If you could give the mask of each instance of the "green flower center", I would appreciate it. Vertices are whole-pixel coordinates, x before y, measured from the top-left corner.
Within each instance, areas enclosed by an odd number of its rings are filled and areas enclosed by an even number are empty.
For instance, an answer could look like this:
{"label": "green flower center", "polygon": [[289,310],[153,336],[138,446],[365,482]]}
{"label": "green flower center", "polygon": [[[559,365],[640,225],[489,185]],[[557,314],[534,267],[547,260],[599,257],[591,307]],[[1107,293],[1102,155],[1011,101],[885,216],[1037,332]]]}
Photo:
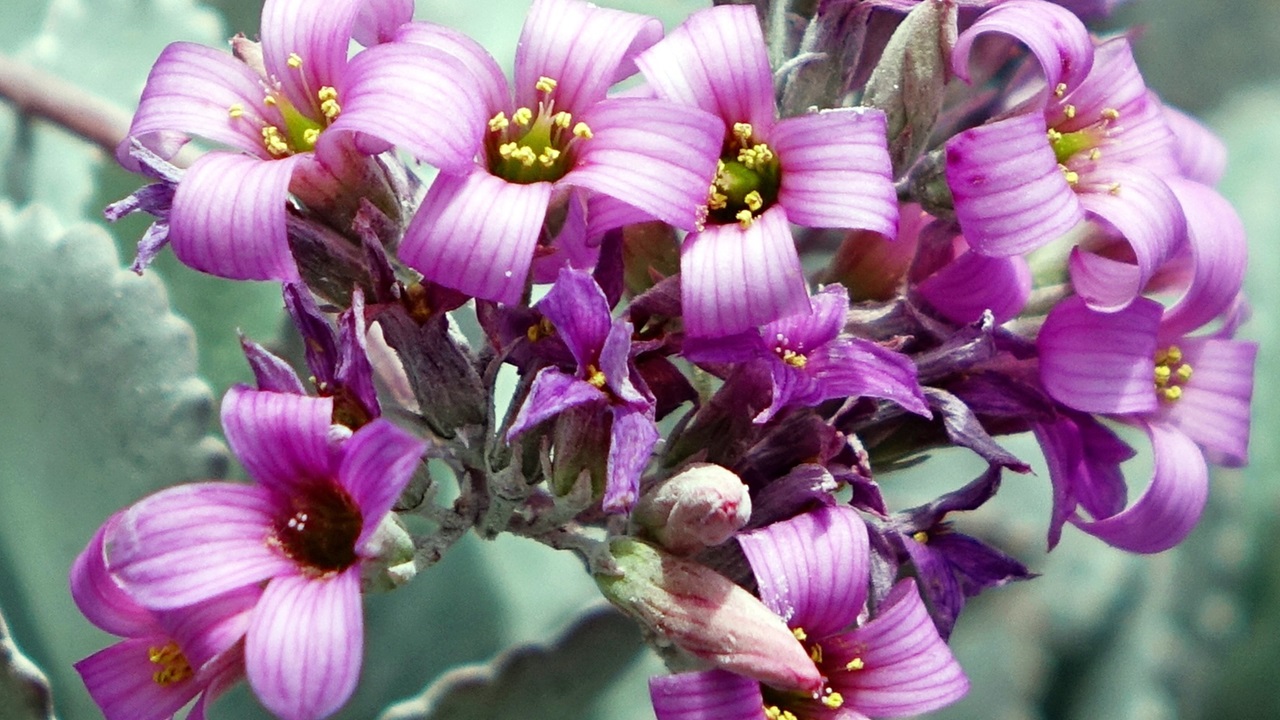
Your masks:
{"label": "green flower center", "polygon": [[735,123],[730,136],[726,142],[717,167],[717,174],[709,188],[707,204],[709,220],[718,224],[738,222],[744,229],[750,227],[757,217],[776,202],[780,186],[780,162],[769,145],[755,140],[750,123]]}
{"label": "green flower center", "polygon": [[514,183],[527,184],[560,180],[572,167],[578,146],[592,138],[592,132],[585,122],[574,122],[571,112],[555,110],[554,92],[558,82],[548,77],[541,77],[535,85],[540,97],[536,112],[528,107],[517,108],[509,118],[504,112],[499,112],[488,121],[488,133],[485,144],[488,169],[493,174]]}

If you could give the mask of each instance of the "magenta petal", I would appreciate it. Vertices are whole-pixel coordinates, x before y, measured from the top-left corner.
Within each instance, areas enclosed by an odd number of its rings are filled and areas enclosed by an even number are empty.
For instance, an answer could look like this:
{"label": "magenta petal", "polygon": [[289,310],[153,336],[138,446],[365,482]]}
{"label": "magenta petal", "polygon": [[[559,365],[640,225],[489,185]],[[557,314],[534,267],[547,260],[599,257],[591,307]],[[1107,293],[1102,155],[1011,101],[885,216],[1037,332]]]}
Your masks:
{"label": "magenta petal", "polygon": [[1247,464],[1255,365],[1258,346],[1254,342],[1200,338],[1184,338],[1177,344],[1183,353],[1183,362],[1193,368],[1192,376],[1185,385],[1182,397],[1172,403],[1163,404],[1158,419],[1180,430],[1203,448],[1211,461],[1236,468]]}
{"label": "magenta petal", "polygon": [[612,85],[636,72],[632,60],[637,53],[651,46],[662,37],[662,25],[656,18],[605,8],[573,0],[535,0],[527,15],[516,52],[514,84],[517,105],[536,108],[540,96],[535,87],[540,77],[549,77],[558,82],[554,96],[558,108],[577,113],[604,99],[607,91]]}
{"label": "magenta petal", "polygon": [[1026,304],[1032,288],[1032,276],[1026,261],[1020,257],[989,257],[968,250],[915,288],[927,301],[947,319],[960,324],[972,323],[979,320],[985,310],[991,310],[997,325],[1001,324],[1017,316]]}
{"label": "magenta petal", "polygon": [[327,132],[346,130],[366,133],[406,150],[416,158],[446,171],[459,172],[469,168],[480,148],[489,113],[479,89],[463,80],[469,77],[468,68],[455,57],[444,50],[409,42],[397,42],[377,46],[361,52],[352,59],[338,93],[343,111]]}
{"label": "magenta petal", "polygon": [[1037,340],[1040,356],[1040,378],[1047,392],[1056,400],[1072,408],[1086,412],[1117,414],[1150,412],[1157,407],[1154,379],[1157,325],[1163,308],[1155,301],[1139,298],[1124,310],[1114,313],[1101,313],[1088,308],[1080,297],[1072,297],[1059,303],[1048,315]]}
{"label": "magenta petal", "polygon": [[[339,87],[347,64],[349,47],[356,19],[365,0],[329,0],[321,5],[311,0],[267,0],[263,7],[260,26],[263,59],[268,73],[281,87],[285,95],[303,114],[313,118],[320,118],[318,92],[323,86]],[[290,61],[295,54],[301,63],[295,67]]]}
{"label": "magenta petal", "polygon": [[1247,243],[1244,226],[1231,204],[1222,196],[1207,186],[1179,178],[1171,178],[1166,182],[1180,203],[1187,221],[1187,236],[1193,263],[1193,277],[1183,296],[1167,310],[1161,325],[1161,333],[1168,336],[1184,335],[1197,329],[1224,314],[1231,308],[1243,283],[1247,257]]}
{"label": "magenta petal", "polygon": [[571,408],[590,403],[603,403],[607,401],[607,396],[592,385],[575,377],[567,375],[554,368],[543,368],[535,378],[532,388],[507,434],[508,442],[534,426]]}
{"label": "magenta petal", "polygon": [[659,437],[653,418],[648,413],[623,405],[614,405],[607,468],[607,479],[602,505],[605,513],[624,513],[629,511],[634,504],[638,494],[640,477],[650,459]]}
{"label": "magenta petal", "polygon": [[862,660],[862,668],[839,674],[830,679],[832,687],[844,695],[845,707],[872,717],[904,717],[929,712],[953,703],[968,693],[969,683],[956,659],[940,636],[924,605],[914,580],[907,579],[896,584],[877,610],[877,615],[864,626],[824,643],[828,666],[842,667],[856,658]]}
{"label": "magenta petal", "polygon": [[294,571],[293,563],[267,543],[278,511],[266,488],[222,482],[206,482],[176,486],[148,496],[123,512],[117,525],[105,537],[108,566],[142,606],[157,609],[183,607],[282,573]]}
{"label": "magenta petal", "polygon": [[828,398],[841,397],[870,397],[889,400],[916,414],[931,418],[931,412],[917,380],[916,366],[909,357],[864,339],[851,337],[833,341],[809,354],[805,371],[815,379],[821,397],[804,400],[804,404],[814,404]]}
{"label": "magenta petal", "polygon": [[554,286],[536,306],[555,327],[558,335],[568,346],[579,367],[584,369],[589,365],[598,363],[611,325],[609,305],[604,293],[589,273],[583,271],[561,270]]}
{"label": "magenta petal", "polygon": [[338,471],[339,482],[349,492],[359,509],[364,524],[355,545],[360,548],[374,531],[406,487],[428,444],[384,419],[377,419],[357,431],[343,446],[343,456]]}
{"label": "magenta petal", "polygon": [[70,589],[72,597],[78,608],[92,624],[115,635],[133,637],[155,631],[158,627],[152,613],[138,605],[121,587],[107,569],[104,551],[104,535],[118,523],[119,513],[109,518],[95,533],[87,546],[74,560],[70,573]]}
{"label": "magenta petal", "polygon": [[179,646],[192,667],[199,672],[206,671],[205,665],[216,660],[226,662],[219,657],[233,648],[244,636],[249,624],[250,614],[257,604],[262,594],[262,589],[256,585],[249,585],[193,605],[157,613],[158,620],[167,633]]}
{"label": "magenta petal", "polygon": [[544,182],[525,185],[510,183],[478,167],[465,175],[441,174],[436,178],[406,231],[398,252],[401,260],[423,274],[428,280],[479,298],[510,304],[518,303],[524,291],[529,268],[551,195],[552,185]]}
{"label": "magenta petal", "polygon": [[707,226],[705,231],[687,236],[681,251],[681,285],[683,314],[686,331],[690,336],[718,336],[738,333],[789,315],[809,311],[808,293],[786,213],[780,205],[763,212],[749,228],[743,229],[737,223]]}
{"label": "magenta petal", "polygon": [[747,122],[766,137],[775,117],[773,80],[760,23],[754,7],[729,5],[693,12],[684,22],[635,61],[659,97],[704,109],[717,115],[728,124]]}
{"label": "magenta petal", "polygon": [[[495,60],[482,46],[464,33],[442,25],[426,22],[415,22],[404,25],[397,30],[396,41],[417,43],[442,50],[461,62],[474,82],[472,89],[480,99],[485,110],[485,121],[500,111],[507,110],[511,101],[510,92],[505,76]],[[468,83],[457,83],[462,87],[468,87]]]}
{"label": "magenta petal", "polygon": [[[151,70],[128,134],[117,150],[117,159],[125,168],[140,172],[138,161],[130,155],[131,139],[135,137],[165,160],[171,159],[187,140],[187,134],[195,135],[264,159],[268,157],[260,132],[263,122],[276,125],[281,122],[276,112],[263,107],[261,80],[246,65],[225,52],[191,43],[181,42],[166,46]],[[238,105],[244,113],[240,118],[231,118],[230,109]],[[264,112],[272,113],[269,118],[261,117]]]}
{"label": "magenta petal", "polygon": [[356,41],[367,47],[380,43],[393,41],[400,26],[411,21],[414,9],[414,0],[363,0],[352,29],[352,34]]}
{"label": "magenta petal", "polygon": [[1114,516],[1093,521],[1076,518],[1071,521],[1086,532],[1103,540],[1114,547],[1136,553],[1157,553],[1168,549],[1181,542],[1196,524],[1207,500],[1208,488],[1208,470],[1201,452],[1191,439],[1175,428],[1156,423],[1146,427],[1152,442],[1155,465],[1153,477],[1140,497],[1127,508]]}
{"label": "magenta petal", "polygon": [[298,275],[286,234],[286,206],[289,184],[295,163],[302,155],[267,161],[254,157],[212,151],[199,158],[186,171],[175,193],[169,221],[169,241],[178,260],[193,268],[222,278],[295,281]]}
{"label": "magenta petal", "polygon": [[963,33],[957,39],[952,52],[952,68],[955,74],[965,82],[969,82],[969,59],[974,43],[981,34],[991,32],[1009,35],[1026,45],[1039,62],[1046,79],[1045,94],[1062,83],[1069,90],[1077,86],[1088,74],[1093,64],[1094,45],[1087,29],[1077,17],[1066,9],[1042,0],[1011,0],[999,4],[986,12]]}
{"label": "magenta petal", "polygon": [[123,641],[110,646],[76,663],[75,668],[80,675],[90,695],[108,720],[167,720],[199,693],[204,688],[196,677],[165,685],[154,682],[153,677],[158,667],[149,660],[149,649],[166,646],[170,639],[162,634]]}
{"label": "magenta petal", "polygon": [[793,628],[801,628],[815,640],[838,632],[853,622],[862,610],[868,593],[870,551],[866,525],[856,511],[846,506],[829,506],[820,508],[752,532],[739,534],[738,539],[757,579],[762,602],[779,615]]}
{"label": "magenta petal", "polygon": [[222,400],[222,425],[229,445],[250,476],[266,489],[285,497],[296,494],[300,487],[308,486],[318,479],[331,477],[332,471],[328,435],[333,409],[333,398],[315,398],[306,396],[253,390],[244,386],[233,386]]}
{"label": "magenta petal", "polygon": [[763,701],[759,683],[749,678],[722,670],[709,670],[700,672],[654,677],[649,680],[650,695],[657,720],[761,720]]}
{"label": "magenta petal", "polygon": [[895,235],[898,219],[898,204],[885,137],[885,115],[877,110],[847,108],[823,111],[786,119],[775,125],[768,139],[781,164],[781,184],[778,200],[786,209],[790,222],[808,227],[870,230],[891,237]]}
{"label": "magenta petal", "polygon": [[1225,143],[1210,130],[1194,118],[1177,109],[1167,106],[1163,107],[1165,121],[1176,138],[1173,146],[1179,168],[1183,176],[1190,180],[1210,186],[1216,185],[1225,172],[1227,160],[1227,149]]}
{"label": "magenta petal", "polygon": [[582,145],[573,170],[563,178],[562,183],[584,187],[615,198],[637,208],[647,215],[686,230],[693,229],[705,207],[709,178],[714,177],[725,128],[719,119],[695,108],[676,106],[661,100],[624,98],[598,103],[579,117],[591,127],[594,136]]}
{"label": "magenta petal", "polygon": [[252,619],[245,645],[246,672],[254,693],[267,709],[284,720],[317,720],[333,713],[349,699],[359,679],[363,648],[363,624],[360,590],[360,567],[354,566],[336,575],[318,578],[301,575],[276,578],[269,584]]}
{"label": "magenta petal", "polygon": [[1044,245],[1073,228],[1085,216],[1079,200],[1066,181],[1046,137],[1043,119],[1034,114],[1014,117],[967,130],[951,138],[946,145],[946,175],[963,235],[975,251],[991,256],[1007,256],[1025,253]]}

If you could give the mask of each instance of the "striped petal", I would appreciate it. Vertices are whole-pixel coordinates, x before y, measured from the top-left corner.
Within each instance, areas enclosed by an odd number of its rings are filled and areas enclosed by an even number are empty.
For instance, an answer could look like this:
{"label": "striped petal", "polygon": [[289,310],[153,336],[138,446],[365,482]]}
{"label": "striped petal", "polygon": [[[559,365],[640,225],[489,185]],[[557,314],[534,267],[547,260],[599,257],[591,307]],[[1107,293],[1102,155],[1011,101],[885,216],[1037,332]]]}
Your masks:
{"label": "striped petal", "polygon": [[131,595],[144,607],[162,609],[183,607],[280,574],[295,572],[293,563],[266,543],[278,508],[265,488],[222,482],[184,484],[150,495],[123,512],[119,522],[106,536],[108,569],[121,579]]}
{"label": "striped petal", "polygon": [[1166,181],[1180,205],[1187,220],[1187,237],[1193,265],[1193,276],[1183,295],[1166,312],[1161,324],[1162,336],[1184,336],[1223,315],[1232,307],[1243,283],[1247,258],[1247,241],[1242,221],[1230,203],[1221,195],[1207,186],[1179,178],[1171,178]]}
{"label": "striped petal", "polygon": [[353,28],[365,0],[329,0],[322,4],[309,0],[267,0],[263,7],[260,26],[263,60],[268,74],[278,83],[287,99],[305,115],[314,118],[322,118],[317,94],[323,86],[338,87],[346,69]]}
{"label": "striped petal", "polygon": [[152,613],[139,605],[125,591],[107,569],[104,547],[104,536],[118,523],[119,513],[111,517],[97,530],[87,546],[74,560],[69,576],[71,596],[77,607],[91,623],[103,630],[119,636],[135,637],[158,631],[158,625]]}
{"label": "striped petal", "polygon": [[1160,304],[1141,297],[1125,309],[1114,313],[1101,313],[1088,308],[1080,297],[1072,297],[1059,303],[1048,315],[1041,329],[1037,342],[1040,358],[1040,377],[1046,391],[1056,400],[1076,410],[1113,414],[1144,413],[1156,410],[1157,402],[1154,387],[1154,358],[1156,350],[1156,330],[1162,310]]}
{"label": "striped petal", "polygon": [[686,332],[692,336],[721,336],[741,332],[792,314],[810,311],[807,289],[785,211],[780,205],[764,212],[749,228],[743,229],[739,224],[713,225],[686,238],[681,253],[681,286],[683,314]]}
{"label": "striped petal", "polygon": [[406,150],[416,158],[447,171],[456,172],[469,168],[479,150],[489,114],[481,89],[463,80],[471,77],[468,67],[445,50],[410,42],[387,43],[364,51],[354,57],[338,90],[342,111],[325,135],[340,130],[364,132]]}
{"label": "striped petal", "polygon": [[225,656],[243,638],[248,627],[250,615],[262,595],[262,589],[254,584],[231,591],[194,605],[157,613],[160,624],[181,649],[191,666],[201,673],[208,672],[207,664],[214,663],[213,668],[226,662]]}
{"label": "striped petal", "polygon": [[540,94],[535,87],[541,77],[548,77],[558,82],[553,96],[558,108],[577,113],[604,99],[609,88],[619,81],[635,73],[634,56],[662,38],[662,25],[656,18],[610,9],[572,0],[535,0],[528,13],[516,51],[514,84],[517,105],[536,109]]}
{"label": "striped petal", "polygon": [[894,717],[911,716],[936,710],[957,701],[968,692],[969,683],[955,657],[940,636],[924,605],[914,580],[908,579],[896,584],[877,610],[877,615],[864,626],[823,643],[825,668],[845,668],[859,660],[858,667],[828,678],[833,689],[841,693],[847,708],[871,717]]}
{"label": "striped petal", "polygon": [[773,81],[760,23],[754,7],[729,5],[694,12],[678,27],[636,60],[641,72],[659,97],[700,108],[715,114],[727,123],[748,122],[766,137],[775,119]]}
{"label": "striped petal", "polygon": [[1023,115],[966,130],[946,143],[946,177],[953,196],[956,215],[964,236],[974,250],[985,255],[1006,256],[1022,254],[1043,246],[1070,230],[1085,217],[1080,202],[1065,179],[1052,149],[1046,139],[1044,121],[1036,115]]}
{"label": "striped petal", "polygon": [[759,683],[749,678],[722,670],[709,670],[701,672],[654,677],[649,680],[650,695],[657,720],[761,720],[763,700]]}
{"label": "striped petal", "polygon": [[554,368],[543,368],[535,378],[533,385],[507,435],[508,442],[542,422],[572,408],[592,403],[605,403],[608,397],[592,385],[575,377],[565,374]]}
{"label": "striped petal", "polygon": [[149,660],[150,649],[164,647],[170,641],[166,635],[156,635],[126,640],[110,646],[76,663],[75,668],[80,675],[90,695],[108,720],[168,720],[204,688],[196,677],[162,685],[152,680],[158,666]]}
{"label": "striped petal", "polygon": [[599,365],[601,354],[611,327],[610,308],[604,293],[589,273],[581,271],[562,270],[552,288],[536,306],[554,326],[559,336],[569,348],[579,367],[584,369],[589,365]]}
{"label": "striped petal", "polygon": [[343,456],[338,469],[338,481],[349,493],[359,509],[362,519],[362,530],[355,544],[360,548],[372,535],[407,485],[426,448],[426,442],[404,431],[384,419],[379,419],[359,429],[343,446]]}
{"label": "striped petal", "polygon": [[870,551],[866,525],[856,511],[843,505],[820,508],[752,532],[739,534],[738,539],[756,577],[762,602],[786,621],[789,627],[802,629],[812,638],[819,639],[838,632],[853,622],[862,610],[868,593]]}
{"label": "striped petal", "polygon": [[891,237],[895,234],[898,218],[898,204],[885,137],[885,116],[881,111],[850,108],[824,111],[783,120],[774,127],[768,139],[781,163],[781,183],[778,200],[786,209],[791,222],[808,227],[870,230]]}
{"label": "striped petal", "polygon": [[1227,160],[1227,149],[1225,143],[1208,128],[1189,115],[1166,104],[1163,108],[1165,121],[1174,135],[1175,140],[1173,146],[1179,169],[1183,176],[1190,180],[1212,186],[1218,183],[1225,172]]}
{"label": "striped petal", "polygon": [[245,646],[246,673],[254,693],[266,708],[283,720],[318,720],[332,714],[350,698],[359,678],[363,648],[363,624],[360,591],[360,567],[354,566],[332,577],[316,578],[301,575],[277,578],[268,584],[250,625]]}
{"label": "striped petal", "polygon": [[[171,159],[192,135],[265,159],[269,158],[259,130],[264,124],[279,125],[283,122],[277,110],[264,106],[262,81],[247,65],[224,52],[192,43],[178,42],[167,46],[161,53],[151,70],[127,136],[116,151],[117,160],[126,168],[134,172],[142,172],[139,163],[130,153],[132,139],[136,138],[166,161]],[[234,119],[229,110],[239,107],[244,114]]]}
{"label": "striped petal", "polygon": [[606,513],[627,513],[634,504],[639,491],[640,477],[648,463],[659,438],[658,432],[653,419],[649,413],[624,405],[614,406],[607,466],[607,477],[602,506]]}
{"label": "striped petal", "polygon": [[[500,111],[506,110],[511,102],[510,90],[505,76],[495,59],[478,43],[464,33],[442,25],[426,22],[412,22],[399,28],[396,37],[397,42],[411,42],[429,46],[444,51],[462,63],[473,82],[473,87],[485,109],[485,121]],[[467,83],[458,83],[465,87]]]}
{"label": "striped petal", "polygon": [[318,480],[330,478],[333,470],[327,438],[333,410],[333,398],[315,398],[306,396],[253,390],[244,386],[234,386],[224,395],[221,412],[223,429],[228,443],[250,477],[281,498],[295,495]]}
{"label": "striped petal", "polygon": [[1171,548],[1183,540],[1196,524],[1203,510],[1208,494],[1208,470],[1201,453],[1192,440],[1176,428],[1154,423],[1145,427],[1152,442],[1155,466],[1152,478],[1143,492],[1129,507],[1115,515],[1093,521],[1075,517],[1072,522],[1082,530],[1103,540],[1114,547],[1137,553],[1157,553]]}
{"label": "striped petal", "polygon": [[1040,0],[1011,0],[999,4],[986,12],[957,38],[952,54],[952,68],[957,77],[970,83],[969,62],[974,43],[981,34],[992,32],[1007,35],[1023,43],[1038,60],[1046,80],[1045,95],[1062,83],[1069,90],[1077,86],[1088,74],[1093,63],[1094,45],[1087,29],[1079,19],[1068,10]]}
{"label": "striped petal", "polygon": [[299,276],[288,242],[286,229],[288,188],[298,156],[266,161],[254,157],[217,152],[211,152],[197,159],[185,173],[175,193],[169,220],[169,240],[175,255],[183,263],[197,270],[221,277],[237,279],[296,281]]}
{"label": "striped petal", "polygon": [[1211,461],[1231,467],[1247,465],[1255,366],[1258,347],[1254,342],[1213,339],[1185,338],[1177,344],[1183,353],[1183,362],[1193,367],[1193,374],[1185,385],[1183,394],[1177,401],[1163,405],[1157,418],[1181,431],[1202,447]]}
{"label": "striped petal", "polygon": [[406,231],[398,252],[400,259],[421,273],[429,280],[478,298],[511,304],[518,303],[523,294],[530,265],[550,199],[552,187],[551,183],[513,184],[477,168],[468,173],[457,175],[442,173],[436,178]]}
{"label": "striped petal", "polygon": [[394,41],[397,30],[400,26],[411,21],[414,9],[414,0],[364,0],[361,4],[351,33],[357,42],[367,47],[380,43]]}
{"label": "striped petal", "polygon": [[584,143],[572,171],[562,179],[562,183],[584,187],[615,198],[640,210],[648,216],[687,230],[693,229],[705,207],[709,182],[714,176],[724,131],[721,121],[708,113],[661,100],[622,98],[598,103],[580,116],[590,127],[594,137]]}
{"label": "striped petal", "polygon": [[1021,257],[988,257],[968,250],[918,285],[916,291],[947,319],[960,325],[978,321],[986,310],[991,310],[997,324],[1001,324],[1017,316],[1026,304],[1031,292],[1032,279],[1028,263]]}

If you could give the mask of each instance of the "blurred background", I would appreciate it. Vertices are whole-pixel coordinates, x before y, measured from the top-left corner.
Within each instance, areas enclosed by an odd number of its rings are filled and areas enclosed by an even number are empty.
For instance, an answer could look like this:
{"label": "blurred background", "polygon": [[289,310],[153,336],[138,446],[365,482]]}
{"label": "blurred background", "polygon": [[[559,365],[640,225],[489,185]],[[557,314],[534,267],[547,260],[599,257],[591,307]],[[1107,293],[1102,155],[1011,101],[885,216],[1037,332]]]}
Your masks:
{"label": "blurred background", "polygon": [[[1042,551],[1049,496],[1042,462],[1035,477],[1009,478],[992,509],[966,521],[966,530],[992,537],[1044,577],[987,593],[964,614],[952,641],[974,683],[970,697],[933,717],[959,720],[1280,718],[1275,676],[1280,670],[1280,504],[1276,428],[1277,319],[1280,315],[1280,182],[1280,2],[1262,0],[1204,3],[1191,0],[1135,0],[1108,25],[1140,27],[1137,47],[1144,76],[1165,101],[1199,116],[1227,141],[1231,161],[1220,189],[1238,208],[1251,237],[1248,289],[1255,313],[1242,334],[1262,343],[1257,376],[1252,464],[1243,470],[1216,473],[1209,509],[1193,536],[1178,549],[1155,557],[1128,557],[1070,529],[1051,557]],[[177,480],[237,474],[218,437],[216,399],[230,384],[250,380],[236,340],[237,329],[266,344],[282,336],[279,289],[269,284],[236,283],[196,274],[164,254],[142,279],[124,270],[147,221],[135,218],[107,227],[100,209],[139,185],[100,151],[56,127],[22,118],[0,101],[0,513],[0,609],[15,644],[48,674],[62,720],[100,718],[70,664],[112,641],[79,616],[66,591],[66,569],[95,529],[112,511]],[[550,642],[596,594],[575,559],[515,539],[486,544],[468,539],[405,590],[368,598],[365,669],[358,693],[339,718],[373,718],[398,701],[383,717],[620,720],[651,718],[645,680],[662,669],[630,630],[604,622],[535,655],[536,663],[509,660],[493,673],[472,674],[453,705],[415,697],[452,666],[488,662],[513,643]],[[220,47],[233,32],[257,33],[257,0],[9,0],[0,4],[0,53],[41,68],[127,108],[133,108],[151,63],[166,43],[182,39]],[[468,31],[509,68],[527,0],[422,0],[417,15]],[[931,461],[907,476],[882,478],[891,506],[904,507],[967,481],[982,469],[963,455]],[[670,28],[703,3],[686,0],[608,0],[602,4],[661,16]],[[215,706],[214,719],[267,717],[242,687]],[[23,719],[13,687],[0,672],[0,720]],[[1012,440],[1010,448],[1024,457],[1039,459],[1034,444]]]}

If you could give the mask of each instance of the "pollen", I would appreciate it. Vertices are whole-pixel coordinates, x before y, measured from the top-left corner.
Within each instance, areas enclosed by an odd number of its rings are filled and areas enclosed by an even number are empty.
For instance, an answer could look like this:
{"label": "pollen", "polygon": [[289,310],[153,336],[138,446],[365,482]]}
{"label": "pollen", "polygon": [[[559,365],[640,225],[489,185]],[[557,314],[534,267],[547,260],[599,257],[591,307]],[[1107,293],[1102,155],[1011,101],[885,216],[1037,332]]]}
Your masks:
{"label": "pollen", "polygon": [[927,532],[922,530],[918,531],[912,535],[912,539],[921,544],[927,544],[929,537]]}
{"label": "pollen", "polygon": [[811,660],[816,664],[821,664],[823,659],[823,651],[821,645],[815,644],[811,647],[809,654]]}
{"label": "pollen", "polygon": [[488,120],[488,127],[491,132],[500,132],[509,127],[510,123],[504,112],[500,111],[498,113]]}
{"label": "pollen", "polygon": [[228,113],[231,118],[239,118],[243,116],[244,112],[244,106],[238,102],[228,107]]}
{"label": "pollen", "polygon": [[582,139],[590,139],[593,137],[593,133],[589,126],[584,122],[579,122],[574,125],[572,132],[575,137]]}
{"label": "pollen", "polygon": [[802,642],[808,638],[807,634],[802,628],[798,627],[792,630],[793,635],[797,640]]}
{"label": "pollen", "polygon": [[519,126],[527,126],[531,121],[533,117],[532,111],[526,107],[521,107],[513,112],[512,121]]}
{"label": "pollen", "polygon": [[825,706],[830,709],[838,709],[844,704],[844,700],[841,694],[828,688],[820,701]]}
{"label": "pollen", "polygon": [[514,142],[508,142],[499,146],[498,151],[500,156],[504,159],[511,159],[517,149],[520,147],[518,143]]}
{"label": "pollen", "polygon": [[1121,191],[1121,184],[1118,182],[1113,182],[1108,188],[1108,193],[1114,196],[1118,196]]}
{"label": "pollen", "polygon": [[549,319],[543,317],[537,323],[530,326],[526,333],[527,340],[535,342],[543,338],[553,336],[555,331],[554,327]]}
{"label": "pollen", "polygon": [[337,100],[338,95],[336,89],[331,86],[323,86],[317,94],[320,104],[320,108],[321,112],[327,120],[332,121],[337,118],[341,111],[341,107]]}
{"label": "pollen", "polygon": [[752,212],[756,212],[760,210],[763,205],[763,199],[758,191],[753,190],[745,196],[744,203]]}
{"label": "pollen", "polygon": [[269,106],[276,106],[277,102],[274,95],[266,95],[263,99],[263,104]]}
{"label": "pollen", "polygon": [[1055,87],[1053,93],[1055,97],[1061,99],[1065,94],[1067,90],[1067,85],[1064,83],[1058,83]]}
{"label": "pollen", "polygon": [[1075,106],[1071,104],[1067,104],[1063,107],[1063,111],[1067,119],[1071,119],[1076,116],[1077,110]]}
{"label": "pollen", "polygon": [[1079,174],[1076,172],[1065,168],[1062,168],[1065,179],[1070,186],[1075,187],[1079,182]]}
{"label": "pollen", "polygon": [[804,369],[807,365],[807,356],[790,349],[783,349],[779,348],[778,353],[784,363],[792,367],[799,369]]}
{"label": "pollen", "polygon": [[1095,162],[1101,159],[1102,154],[1099,148],[1094,148],[1089,151],[1088,159]]}
{"label": "pollen", "polygon": [[1120,112],[1114,108],[1105,108],[1100,113],[1103,119],[1107,121],[1116,121],[1120,116]]}
{"label": "pollen", "polygon": [[561,152],[555,148],[547,147],[537,158],[539,163],[548,168],[552,167],[560,156]]}
{"label": "pollen", "polygon": [[291,68],[298,69],[302,66],[303,62],[302,58],[296,53],[290,53],[287,59],[287,65]]}
{"label": "pollen", "polygon": [[540,92],[549,93],[554,92],[557,86],[557,82],[555,79],[545,76],[540,76],[534,87]]}
{"label": "pollen", "polygon": [[749,229],[754,223],[755,217],[749,209],[743,209],[736,214],[735,217],[738,221],[742,229]]}
{"label": "pollen", "polygon": [[774,159],[774,154],[767,144],[761,143],[749,147],[745,147],[739,150],[737,157],[738,162],[742,163],[746,168],[754,170],[762,168]]}
{"label": "pollen", "polygon": [[572,117],[571,113],[564,111],[556,112],[552,117],[552,121],[554,125],[562,129],[568,129],[572,122]]}
{"label": "pollen", "polygon": [[589,364],[588,368],[586,382],[598,389],[603,389],[607,383],[607,376],[598,368]]}
{"label": "pollen", "polygon": [[267,151],[272,155],[278,157],[284,156],[289,154],[290,150],[289,146],[279,128],[273,125],[266,125],[261,131],[264,145]]}
{"label": "pollen", "polygon": [[753,133],[753,126],[749,123],[739,122],[734,124],[732,130],[733,134],[740,142],[744,144],[748,143]]}
{"label": "pollen", "polygon": [[166,686],[186,680],[192,677],[194,673],[187,659],[176,644],[172,641],[162,646],[153,646],[148,649],[148,660],[159,668],[152,674],[152,679],[157,685]]}
{"label": "pollen", "polygon": [[302,138],[307,145],[314,146],[321,132],[318,128],[308,128],[303,131]]}
{"label": "pollen", "polygon": [[776,706],[767,706],[763,707],[764,713],[765,720],[799,720],[794,714],[775,705]]}
{"label": "pollen", "polygon": [[855,657],[846,664],[845,667],[846,671],[853,672],[863,670],[865,667],[865,663],[861,657]]}
{"label": "pollen", "polygon": [[727,206],[728,197],[722,193],[717,185],[713,184],[709,186],[707,205],[708,210],[720,210]]}
{"label": "pollen", "polygon": [[1193,367],[1188,363],[1184,362],[1184,355],[1178,346],[1174,345],[1157,351],[1154,358],[1155,363],[1153,377],[1154,389],[1159,399],[1168,402],[1178,401],[1184,393],[1184,387],[1193,375]]}

